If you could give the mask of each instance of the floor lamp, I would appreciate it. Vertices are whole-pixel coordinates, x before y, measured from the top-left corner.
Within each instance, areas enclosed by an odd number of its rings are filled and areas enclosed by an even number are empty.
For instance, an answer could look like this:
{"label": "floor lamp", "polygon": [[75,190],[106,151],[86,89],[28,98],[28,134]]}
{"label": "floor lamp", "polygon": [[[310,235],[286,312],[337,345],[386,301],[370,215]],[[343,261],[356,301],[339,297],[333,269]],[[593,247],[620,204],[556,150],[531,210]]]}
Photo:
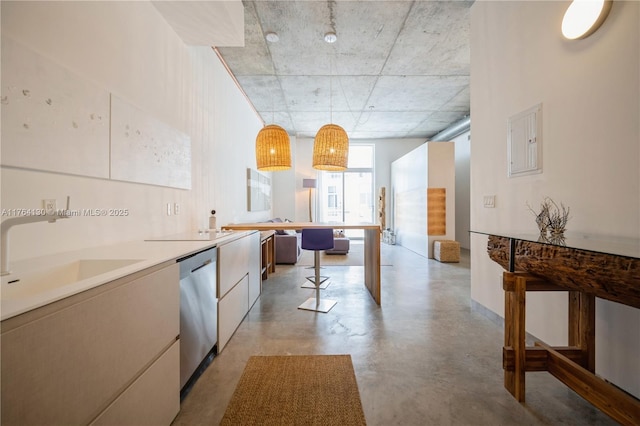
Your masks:
{"label": "floor lamp", "polygon": [[313,187],[314,188],[316,188],[317,180],[315,179],[303,179],[303,188],[309,188],[309,221],[313,223],[312,212],[312,203],[311,196]]}

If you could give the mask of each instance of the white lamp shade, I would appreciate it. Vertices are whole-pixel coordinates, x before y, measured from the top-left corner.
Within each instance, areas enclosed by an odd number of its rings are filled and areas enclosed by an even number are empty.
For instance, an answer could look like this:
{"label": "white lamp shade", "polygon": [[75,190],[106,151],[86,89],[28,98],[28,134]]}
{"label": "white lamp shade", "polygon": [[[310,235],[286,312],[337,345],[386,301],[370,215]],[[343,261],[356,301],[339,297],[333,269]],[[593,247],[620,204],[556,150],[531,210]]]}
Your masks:
{"label": "white lamp shade", "polygon": [[611,0],[574,0],[567,9],[563,18],[562,25],[562,32],[564,37],[571,40],[585,38],[597,30],[606,18],[611,7]]}

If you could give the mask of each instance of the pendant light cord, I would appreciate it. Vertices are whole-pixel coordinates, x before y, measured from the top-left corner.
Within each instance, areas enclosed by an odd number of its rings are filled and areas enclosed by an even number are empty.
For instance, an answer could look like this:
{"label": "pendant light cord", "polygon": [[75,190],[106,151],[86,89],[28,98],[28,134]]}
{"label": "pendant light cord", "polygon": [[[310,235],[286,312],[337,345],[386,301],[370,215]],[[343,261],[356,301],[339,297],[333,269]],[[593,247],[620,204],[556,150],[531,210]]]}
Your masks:
{"label": "pendant light cord", "polygon": [[333,55],[331,55],[330,58],[330,123],[333,124],[332,113],[332,69],[333,59]]}

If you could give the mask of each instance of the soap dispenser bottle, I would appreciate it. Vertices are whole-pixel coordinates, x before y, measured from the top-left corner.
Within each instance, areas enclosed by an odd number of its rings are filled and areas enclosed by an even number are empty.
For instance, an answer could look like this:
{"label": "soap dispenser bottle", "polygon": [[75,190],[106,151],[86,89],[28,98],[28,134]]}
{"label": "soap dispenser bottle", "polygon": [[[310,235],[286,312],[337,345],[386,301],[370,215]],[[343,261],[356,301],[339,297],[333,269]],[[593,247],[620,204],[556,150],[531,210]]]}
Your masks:
{"label": "soap dispenser bottle", "polygon": [[211,210],[211,215],[209,218],[209,230],[211,230],[216,231],[217,227],[216,226],[216,219],[215,215],[216,211],[215,210]]}

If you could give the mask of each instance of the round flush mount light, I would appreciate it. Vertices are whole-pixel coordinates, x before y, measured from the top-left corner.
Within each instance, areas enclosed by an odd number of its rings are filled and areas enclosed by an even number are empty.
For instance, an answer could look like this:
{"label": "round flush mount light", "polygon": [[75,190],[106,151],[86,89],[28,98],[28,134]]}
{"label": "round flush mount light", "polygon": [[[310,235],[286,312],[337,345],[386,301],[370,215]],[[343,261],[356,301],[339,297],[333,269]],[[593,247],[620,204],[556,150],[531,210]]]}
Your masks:
{"label": "round flush mount light", "polygon": [[565,13],[562,23],[562,32],[564,37],[571,40],[586,38],[598,29],[607,17],[613,0],[574,0],[569,6]]}
{"label": "round flush mount light", "polygon": [[337,35],[333,32],[327,32],[324,36],[324,41],[331,44],[331,43],[335,43],[337,40]]}
{"label": "round flush mount light", "polygon": [[279,41],[279,37],[277,33],[273,32],[267,32],[265,35],[266,40],[272,43],[278,42]]}

